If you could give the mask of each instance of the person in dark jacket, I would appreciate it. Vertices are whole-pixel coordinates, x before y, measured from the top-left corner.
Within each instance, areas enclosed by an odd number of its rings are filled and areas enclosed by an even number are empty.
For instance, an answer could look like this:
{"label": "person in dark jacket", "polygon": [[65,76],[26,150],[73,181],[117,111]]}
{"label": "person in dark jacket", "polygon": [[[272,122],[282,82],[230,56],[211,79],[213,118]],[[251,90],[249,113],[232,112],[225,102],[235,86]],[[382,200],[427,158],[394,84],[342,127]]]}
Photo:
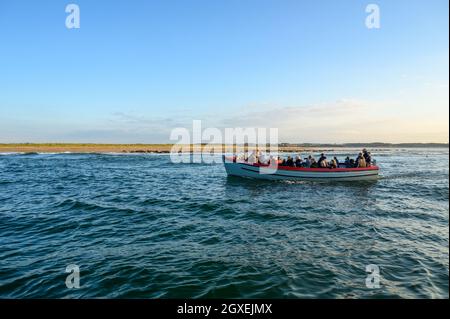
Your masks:
{"label": "person in dark jacket", "polygon": [[294,162],[291,156],[288,156],[287,160],[286,161],[286,166],[294,167],[292,166],[294,166]]}
{"label": "person in dark jacket", "polygon": [[372,161],[371,154],[371,153],[366,151],[364,154],[364,156],[366,163],[367,166],[370,166]]}
{"label": "person in dark jacket", "polygon": [[302,167],[302,160],[300,156],[297,156],[295,162],[295,166],[298,167]]}
{"label": "person in dark jacket", "polygon": [[351,163],[349,162],[351,161],[348,155],[345,159],[345,166],[348,168],[352,167]]}
{"label": "person in dark jacket", "polygon": [[355,162],[355,160],[354,159],[350,159],[349,162],[349,166],[347,167],[351,168],[356,167]]}

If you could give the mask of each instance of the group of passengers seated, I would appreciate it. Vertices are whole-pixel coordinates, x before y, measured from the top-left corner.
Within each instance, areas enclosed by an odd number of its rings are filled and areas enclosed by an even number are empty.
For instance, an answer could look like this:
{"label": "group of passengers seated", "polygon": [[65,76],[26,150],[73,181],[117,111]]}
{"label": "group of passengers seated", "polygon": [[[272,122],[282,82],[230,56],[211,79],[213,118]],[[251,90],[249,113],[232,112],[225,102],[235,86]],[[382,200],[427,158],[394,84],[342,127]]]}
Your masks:
{"label": "group of passengers seated", "polygon": [[282,158],[272,156],[268,157],[260,152],[259,151],[253,152],[246,158],[243,159],[250,164],[265,164],[263,165],[277,164],[281,166],[309,168],[363,168],[370,167],[373,163],[370,152],[364,149],[358,155],[356,159],[352,159],[347,156],[344,162],[340,162],[335,156],[329,162],[324,153],[321,154],[318,160],[317,160],[311,155],[303,159],[298,155],[294,158],[289,156],[285,159],[280,159]]}
{"label": "group of passengers seated", "polygon": [[371,153],[369,152],[365,149],[363,149],[363,151],[359,153],[356,159],[355,160],[351,159],[348,157],[346,157],[345,162],[345,167],[351,168],[354,167],[359,167],[363,168],[372,166],[373,162],[372,160]]}

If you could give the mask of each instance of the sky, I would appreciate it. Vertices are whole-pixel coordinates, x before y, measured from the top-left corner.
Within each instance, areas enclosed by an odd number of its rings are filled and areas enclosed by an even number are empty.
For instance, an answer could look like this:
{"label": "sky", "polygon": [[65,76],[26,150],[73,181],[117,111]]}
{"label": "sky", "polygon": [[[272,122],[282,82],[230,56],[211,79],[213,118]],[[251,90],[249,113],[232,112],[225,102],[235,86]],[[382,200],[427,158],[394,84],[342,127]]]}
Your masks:
{"label": "sky", "polygon": [[[44,1],[0,0],[0,142],[167,143],[172,129],[179,127],[191,129],[193,120],[202,120],[202,127],[251,127],[278,128],[280,142],[318,143],[371,142],[449,142],[449,4],[447,0],[344,0],[196,0],[106,1],[100,0]],[[65,7],[70,3],[78,4],[80,11],[80,29],[67,29]],[[366,28],[366,5],[376,3],[380,11],[380,28]]]}

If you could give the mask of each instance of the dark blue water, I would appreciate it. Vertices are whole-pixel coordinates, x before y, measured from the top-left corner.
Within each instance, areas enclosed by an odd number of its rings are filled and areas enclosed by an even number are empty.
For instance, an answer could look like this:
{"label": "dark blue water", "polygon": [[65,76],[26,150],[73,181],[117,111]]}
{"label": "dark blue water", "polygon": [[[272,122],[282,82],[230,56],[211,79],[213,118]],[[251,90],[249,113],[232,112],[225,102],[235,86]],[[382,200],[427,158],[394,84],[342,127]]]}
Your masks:
{"label": "dark blue water", "polygon": [[[135,154],[131,155],[107,154],[20,154],[0,155],[0,298],[14,298],[121,297],[126,298],[219,297],[308,298],[362,298],[389,297],[449,298],[449,149],[434,150],[414,149],[410,150],[381,150],[373,152],[381,167],[382,178],[378,182],[360,183],[275,182],[228,178],[221,164],[172,164],[167,155]],[[80,288],[68,289],[65,283],[69,263],[80,266]],[[366,267],[375,263],[380,269],[380,288],[366,287]]]}

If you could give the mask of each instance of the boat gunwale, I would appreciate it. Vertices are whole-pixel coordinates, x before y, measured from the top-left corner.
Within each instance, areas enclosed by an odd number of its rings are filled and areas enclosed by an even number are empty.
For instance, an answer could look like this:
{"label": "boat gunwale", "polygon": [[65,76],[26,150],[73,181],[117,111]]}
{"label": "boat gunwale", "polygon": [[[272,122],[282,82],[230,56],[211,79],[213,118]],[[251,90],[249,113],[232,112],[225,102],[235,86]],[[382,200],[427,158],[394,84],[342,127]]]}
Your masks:
{"label": "boat gunwale", "polygon": [[[358,175],[342,176],[338,176],[344,174],[340,174],[332,176],[313,176],[319,174],[313,174],[306,176],[300,176],[288,175],[276,173],[266,174],[272,176],[277,176],[293,178],[308,179],[318,179],[335,180],[344,178],[353,179],[359,179],[368,177],[373,176],[378,176],[378,171],[374,172],[376,173],[367,173],[363,175],[362,174]],[[241,167],[242,170],[253,172],[259,174],[259,171],[256,171],[245,167]],[[365,171],[368,172],[372,172],[370,171]],[[236,175],[239,176],[241,175]]]}
{"label": "boat gunwale", "polygon": [[[372,171],[379,170],[379,166],[374,165],[369,167],[361,168],[314,168],[294,167],[278,165],[277,170],[293,171],[314,172],[347,172],[368,171]],[[255,167],[271,168],[275,166],[270,166],[267,164],[258,164],[260,163],[251,164],[246,162],[238,161],[234,161],[230,158],[225,158],[225,163],[230,164],[238,164]]]}

